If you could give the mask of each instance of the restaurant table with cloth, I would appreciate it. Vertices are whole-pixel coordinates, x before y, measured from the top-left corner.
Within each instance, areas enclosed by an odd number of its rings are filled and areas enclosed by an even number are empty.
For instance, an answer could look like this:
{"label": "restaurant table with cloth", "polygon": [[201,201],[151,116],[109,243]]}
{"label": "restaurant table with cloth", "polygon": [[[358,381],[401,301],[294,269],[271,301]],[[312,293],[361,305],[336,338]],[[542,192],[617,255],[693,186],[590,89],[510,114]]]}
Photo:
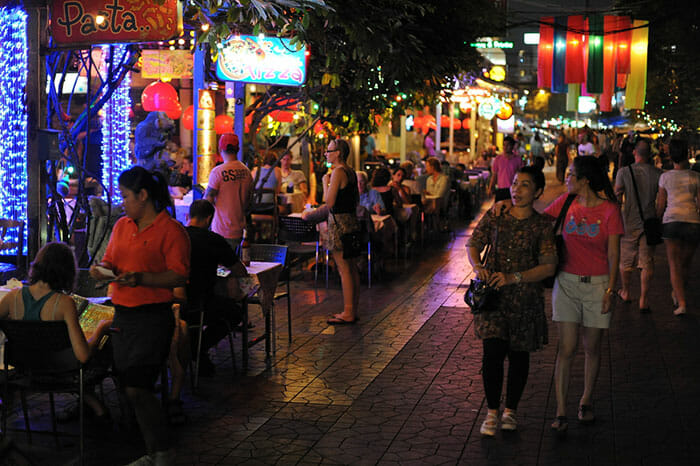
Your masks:
{"label": "restaurant table with cloth", "polygon": [[238,277],[237,281],[229,280],[230,275],[223,276],[226,269],[220,268],[224,272],[219,274],[219,280],[216,286],[216,293],[228,296],[235,297],[237,293],[236,286],[240,286],[246,296],[255,294],[259,297],[264,319],[265,327],[264,334],[249,340],[247,303],[244,307],[242,327],[242,361],[244,372],[247,368],[249,348],[264,340],[265,344],[265,360],[266,364],[270,363],[271,350],[275,351],[273,347],[275,338],[274,317],[273,311],[274,297],[278,282],[279,276],[283,268],[283,264],[272,262],[259,262],[253,261],[246,267],[249,277]]}

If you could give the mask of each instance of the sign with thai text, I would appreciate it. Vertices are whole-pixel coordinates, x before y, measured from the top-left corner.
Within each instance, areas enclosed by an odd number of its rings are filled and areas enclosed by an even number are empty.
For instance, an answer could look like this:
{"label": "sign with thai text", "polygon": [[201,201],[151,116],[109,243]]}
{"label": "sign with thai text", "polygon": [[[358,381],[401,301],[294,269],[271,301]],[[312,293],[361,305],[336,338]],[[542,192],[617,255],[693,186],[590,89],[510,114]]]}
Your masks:
{"label": "sign with thai text", "polygon": [[146,42],[166,40],[180,36],[183,30],[182,15],[182,3],[178,0],[165,0],[160,5],[148,0],[54,0],[52,4],[51,23],[51,33],[56,45],[61,46],[87,44],[121,43],[128,42]]}
{"label": "sign with thai text", "polygon": [[223,80],[276,85],[299,86],[306,80],[306,62],[305,47],[297,51],[288,39],[274,37],[244,36],[233,36],[221,47],[217,62],[217,76]]}
{"label": "sign with thai text", "polygon": [[142,50],[142,59],[141,74],[142,78],[159,79],[192,79],[193,61],[193,55],[187,50]]}

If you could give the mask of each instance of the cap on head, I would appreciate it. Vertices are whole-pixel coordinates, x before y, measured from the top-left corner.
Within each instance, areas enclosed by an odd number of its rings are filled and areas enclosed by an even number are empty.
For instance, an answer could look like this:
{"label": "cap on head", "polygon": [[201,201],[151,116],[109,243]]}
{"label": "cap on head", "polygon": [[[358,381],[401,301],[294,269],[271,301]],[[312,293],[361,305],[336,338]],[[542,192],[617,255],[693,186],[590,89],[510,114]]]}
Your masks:
{"label": "cap on head", "polygon": [[224,152],[229,145],[232,145],[239,149],[239,140],[236,134],[232,133],[225,133],[220,137],[218,147],[220,153]]}

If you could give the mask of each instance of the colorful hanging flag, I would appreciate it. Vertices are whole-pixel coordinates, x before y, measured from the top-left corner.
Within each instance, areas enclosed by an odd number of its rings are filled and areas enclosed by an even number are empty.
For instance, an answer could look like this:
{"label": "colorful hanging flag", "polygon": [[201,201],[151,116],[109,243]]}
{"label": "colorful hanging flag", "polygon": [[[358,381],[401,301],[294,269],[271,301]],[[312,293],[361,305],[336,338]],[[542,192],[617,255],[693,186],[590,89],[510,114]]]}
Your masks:
{"label": "colorful hanging flag", "polygon": [[604,48],[603,39],[604,24],[603,17],[598,15],[592,15],[588,17],[588,27],[589,33],[588,42],[588,61],[586,85],[587,92],[595,94],[599,94],[603,92],[603,52]]}
{"label": "colorful hanging flag", "polygon": [[540,20],[540,39],[538,47],[538,88],[551,88],[553,51],[553,45],[554,31],[553,27],[554,17],[542,17]]}
{"label": "colorful hanging flag", "polygon": [[569,90],[565,82],[566,58],[566,51],[567,47],[566,38],[566,34],[567,17],[556,17],[554,21],[554,48],[552,66],[552,76],[551,91],[554,93],[565,93]]}
{"label": "colorful hanging flag", "polygon": [[606,112],[612,111],[612,105],[611,103],[614,90],[616,69],[615,71],[615,53],[616,45],[615,40],[617,36],[615,32],[618,24],[618,16],[605,15],[604,20],[604,34],[603,65],[603,91],[600,98],[600,110]]}
{"label": "colorful hanging flag", "polygon": [[568,88],[566,104],[566,111],[570,112],[574,112],[578,111],[578,102],[580,94],[581,84],[577,83],[568,83]]}
{"label": "colorful hanging flag", "polygon": [[631,47],[630,73],[627,82],[625,97],[625,109],[643,109],[645,104],[647,64],[648,34],[648,21],[638,20],[634,20],[632,25],[634,29],[632,30]]}
{"label": "colorful hanging flag", "polygon": [[630,45],[632,33],[631,26],[631,19],[627,16],[619,16],[617,19],[616,31],[621,31],[615,34],[616,50],[616,62],[617,74],[628,74],[630,71]]}
{"label": "colorful hanging flag", "polygon": [[566,60],[565,83],[581,83],[585,81],[583,56],[584,42],[583,38],[584,24],[584,17],[580,15],[569,16],[567,22],[568,29],[566,35]]}

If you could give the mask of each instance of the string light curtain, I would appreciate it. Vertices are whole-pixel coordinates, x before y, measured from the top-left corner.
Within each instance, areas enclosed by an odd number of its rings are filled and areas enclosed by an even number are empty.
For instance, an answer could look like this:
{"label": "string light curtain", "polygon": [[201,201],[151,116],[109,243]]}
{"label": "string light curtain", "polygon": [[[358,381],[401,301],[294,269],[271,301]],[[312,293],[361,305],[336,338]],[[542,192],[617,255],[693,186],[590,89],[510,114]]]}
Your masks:
{"label": "string light curtain", "polygon": [[[27,221],[27,114],[25,90],[27,81],[27,66],[28,62],[26,33],[27,23],[27,13],[19,7],[0,7],[0,131],[0,217],[23,221]],[[14,231],[1,239],[8,242],[17,241],[17,235]],[[7,254],[17,254],[16,250],[7,250]],[[26,251],[26,243],[22,251]]]}
{"label": "string light curtain", "polygon": [[552,70],[552,78],[551,89],[553,93],[567,93],[568,87],[565,82],[565,70],[567,65],[566,61],[567,37],[566,27],[567,23],[567,17],[556,17],[554,28],[554,48]]}
{"label": "string light curtain", "polygon": [[[118,186],[118,179],[120,174],[132,165],[130,158],[130,123],[129,116],[131,109],[130,87],[131,81],[130,73],[127,73],[119,86],[113,93],[110,99],[103,108],[102,129],[102,179],[105,186],[111,195],[111,201],[116,204],[121,203],[122,199]],[[101,72],[102,76],[108,76],[110,60],[113,66],[125,60],[125,55],[129,53],[126,45],[120,44],[102,47],[102,61]],[[103,199],[107,201],[107,193],[103,193]]]}
{"label": "string light curtain", "polygon": [[647,61],[648,37],[648,21],[640,20],[634,20],[632,26],[636,29],[632,29],[630,72],[627,82],[625,98],[625,108],[630,109],[643,109],[645,105]]}
{"label": "string light curtain", "polygon": [[550,88],[552,79],[553,42],[554,38],[554,30],[552,26],[554,19],[553,17],[542,17],[540,25],[540,41],[538,45],[538,88]]}

